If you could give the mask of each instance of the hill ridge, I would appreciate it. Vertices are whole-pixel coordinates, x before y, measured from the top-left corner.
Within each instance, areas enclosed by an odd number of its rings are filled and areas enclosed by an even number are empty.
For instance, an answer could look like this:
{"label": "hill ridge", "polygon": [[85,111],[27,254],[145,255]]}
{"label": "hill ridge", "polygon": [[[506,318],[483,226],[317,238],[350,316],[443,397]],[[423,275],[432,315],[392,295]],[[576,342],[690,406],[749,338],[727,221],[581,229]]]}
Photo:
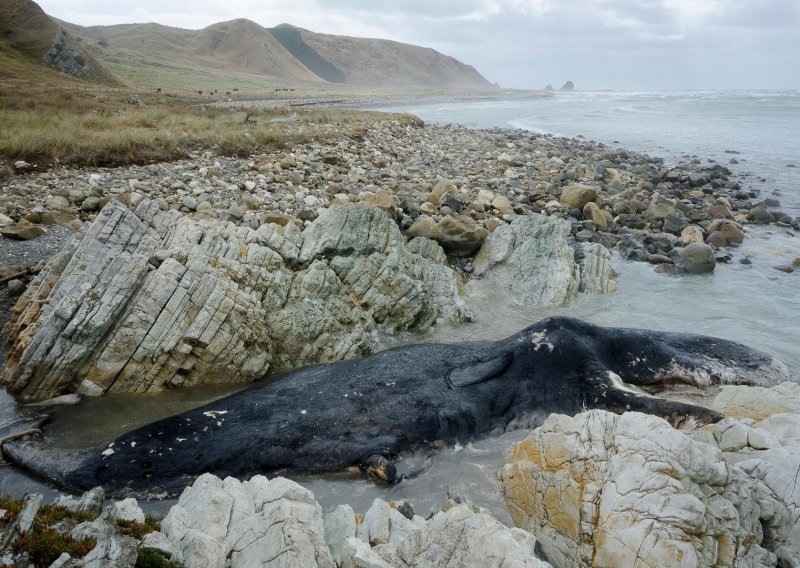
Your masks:
{"label": "hill ridge", "polygon": [[[342,36],[318,33],[286,23],[269,28],[247,18],[238,18],[213,24],[198,30],[189,30],[153,22],[104,26],[82,26],[49,18],[33,0],[3,0],[2,6],[11,6],[11,11],[37,13],[39,24],[35,25],[17,17],[16,24],[38,41],[47,34],[55,40],[56,51],[48,61],[51,65],[65,67],[56,57],[67,52],[72,63],[92,62],[91,68],[102,70],[105,77],[116,76],[129,85],[145,88],[182,88],[204,91],[231,91],[243,88],[262,91],[297,86],[334,89],[349,86],[360,88],[431,88],[443,91],[483,91],[496,89],[475,68],[433,49],[391,40]],[[54,46],[37,46],[41,58]],[[47,33],[39,33],[43,25]]]}

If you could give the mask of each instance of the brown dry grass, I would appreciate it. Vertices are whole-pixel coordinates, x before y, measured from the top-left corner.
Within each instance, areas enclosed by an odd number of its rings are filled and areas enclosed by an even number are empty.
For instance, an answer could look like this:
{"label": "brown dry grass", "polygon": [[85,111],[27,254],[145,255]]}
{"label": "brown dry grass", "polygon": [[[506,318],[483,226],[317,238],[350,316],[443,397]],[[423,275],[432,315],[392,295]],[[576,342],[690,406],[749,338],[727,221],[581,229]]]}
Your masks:
{"label": "brown dry grass", "polygon": [[[120,93],[97,96],[91,93],[62,91],[31,91],[23,94],[19,89],[0,86],[0,157],[9,161],[24,160],[30,163],[57,163],[73,165],[118,165],[172,160],[185,157],[194,150],[215,149],[225,155],[245,156],[270,149],[322,138],[338,129],[389,118],[413,121],[413,117],[339,109],[285,109],[255,110],[248,112],[204,107],[196,101],[155,94],[140,97],[147,105],[145,109],[128,103],[126,94]],[[286,117],[296,111],[299,120],[288,122],[270,122],[275,118]]]}

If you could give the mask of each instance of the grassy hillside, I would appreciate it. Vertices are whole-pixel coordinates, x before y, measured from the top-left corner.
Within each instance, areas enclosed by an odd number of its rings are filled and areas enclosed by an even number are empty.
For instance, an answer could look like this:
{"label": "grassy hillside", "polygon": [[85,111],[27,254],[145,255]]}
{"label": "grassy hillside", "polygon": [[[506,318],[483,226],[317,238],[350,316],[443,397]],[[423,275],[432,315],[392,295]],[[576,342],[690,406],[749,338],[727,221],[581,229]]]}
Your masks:
{"label": "grassy hillside", "polygon": [[45,66],[72,77],[106,83],[117,83],[116,78],[84,49],[79,38],[74,37],[43,12],[37,4],[29,0],[1,0],[0,5],[0,64],[0,77],[5,79],[14,78],[22,79],[28,75],[48,77],[47,73],[42,75],[38,67]]}
{"label": "grassy hillside", "polygon": [[449,91],[491,89],[492,85],[472,67],[432,49],[386,40],[359,38],[316,33],[296,27],[305,43],[346,74],[347,83],[361,85],[381,84],[396,86],[418,86],[439,87]]}
{"label": "grassy hillside", "polygon": [[82,38],[85,46],[93,55],[130,84],[150,88],[201,90],[205,91],[243,89],[251,91],[265,91],[289,84],[322,83],[321,79],[312,73],[287,52],[268,32],[256,24],[247,20],[234,20],[213,25],[197,31],[169,27],[153,23],[110,26],[86,27],[64,24],[72,33]]}
{"label": "grassy hillside", "polygon": [[87,51],[130,85],[149,88],[178,89],[228,92],[236,89],[252,92],[264,92],[282,88],[329,87],[336,90],[343,86],[378,89],[390,87],[433,88],[446,91],[484,90],[493,88],[475,69],[432,49],[389,41],[318,34],[288,25],[267,29],[249,20],[239,19],[216,24],[200,30],[185,30],[152,23],[108,26],[83,27],[61,22],[62,26],[81,41]]}

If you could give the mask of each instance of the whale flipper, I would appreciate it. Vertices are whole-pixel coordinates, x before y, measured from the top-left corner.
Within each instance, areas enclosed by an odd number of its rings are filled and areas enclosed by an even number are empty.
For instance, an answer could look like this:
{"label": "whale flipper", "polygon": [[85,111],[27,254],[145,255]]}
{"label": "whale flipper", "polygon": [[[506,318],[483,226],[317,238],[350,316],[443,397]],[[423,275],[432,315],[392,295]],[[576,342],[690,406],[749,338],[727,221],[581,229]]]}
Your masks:
{"label": "whale flipper", "polygon": [[663,418],[679,429],[693,420],[697,423],[704,424],[715,423],[725,417],[721,414],[707,407],[651,395],[642,391],[630,384],[623,382],[619,375],[611,371],[607,371],[604,375],[587,382],[594,383],[594,393],[600,393],[589,406],[604,406],[611,411],[621,413],[628,411],[635,411],[648,413]]}
{"label": "whale flipper", "polygon": [[448,375],[448,381],[451,386],[456,387],[465,387],[481,383],[496,377],[503,373],[513,362],[514,356],[510,351],[506,351],[497,356],[489,359],[465,366],[453,369]]}

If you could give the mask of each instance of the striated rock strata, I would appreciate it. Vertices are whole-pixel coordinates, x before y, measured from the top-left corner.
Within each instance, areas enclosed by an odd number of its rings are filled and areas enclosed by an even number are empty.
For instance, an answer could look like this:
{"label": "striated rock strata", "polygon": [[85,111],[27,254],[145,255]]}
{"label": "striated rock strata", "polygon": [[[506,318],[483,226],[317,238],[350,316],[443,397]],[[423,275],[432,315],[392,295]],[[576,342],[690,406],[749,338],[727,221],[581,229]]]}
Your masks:
{"label": "striated rock strata", "polygon": [[581,243],[576,244],[577,253],[569,244],[570,225],[563,220],[538,214],[517,217],[510,225],[500,226],[487,238],[474,262],[474,274],[489,281],[522,303],[546,306],[567,304],[580,291],[596,293],[615,291],[614,273],[610,264],[610,254],[602,245]]}
{"label": "striated rock strata", "polygon": [[378,208],[330,206],[303,232],[295,225],[264,224],[256,230],[220,220],[194,220],[173,210],[164,211],[145,199],[134,211],[114,200],[48,264],[20,300],[5,331],[14,341],[2,379],[12,390],[37,400],[81,389],[92,392],[145,392],[175,386],[214,382],[242,382],[257,379],[270,370],[366,355],[372,351],[374,331],[391,331],[428,326],[438,318],[467,318],[460,297],[461,280],[446,264],[444,253],[435,242],[420,238],[407,243],[396,224]]}

